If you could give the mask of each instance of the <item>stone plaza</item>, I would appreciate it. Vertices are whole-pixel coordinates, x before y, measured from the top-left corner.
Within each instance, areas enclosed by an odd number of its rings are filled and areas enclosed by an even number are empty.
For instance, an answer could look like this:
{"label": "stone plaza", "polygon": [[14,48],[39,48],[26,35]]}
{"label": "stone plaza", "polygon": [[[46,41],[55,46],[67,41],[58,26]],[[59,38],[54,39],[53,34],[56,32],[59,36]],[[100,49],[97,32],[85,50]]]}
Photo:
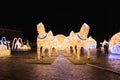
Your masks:
{"label": "stone plaza", "polygon": [[[71,62],[67,57],[62,54],[65,52],[59,51],[57,56],[52,56],[56,58],[55,59],[51,64],[46,64],[34,63],[29,63],[26,61],[37,58],[36,51],[37,50],[32,50],[28,52],[12,52],[12,55],[8,57],[4,57],[0,58],[0,80],[120,80],[120,66],[119,68],[120,62],[120,58],[119,57],[120,55],[101,55],[101,53],[99,52],[95,53],[97,54],[92,55],[91,59],[95,59],[97,61],[101,61],[97,64],[80,64],[76,65]],[[113,71],[108,71],[111,70]],[[95,67],[96,66],[98,67]],[[107,69],[109,70],[106,70]]]}

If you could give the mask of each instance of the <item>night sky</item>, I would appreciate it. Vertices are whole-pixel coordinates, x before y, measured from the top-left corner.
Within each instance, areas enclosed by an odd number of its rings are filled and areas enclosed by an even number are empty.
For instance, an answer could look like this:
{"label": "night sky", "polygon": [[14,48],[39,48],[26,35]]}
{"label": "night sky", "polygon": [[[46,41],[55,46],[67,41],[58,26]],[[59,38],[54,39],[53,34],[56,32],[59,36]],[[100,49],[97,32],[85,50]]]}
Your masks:
{"label": "night sky", "polygon": [[18,4],[15,4],[17,5],[11,7],[11,5],[7,6],[2,5],[2,8],[0,12],[0,25],[4,26],[15,27],[16,27],[22,30],[23,32],[23,36],[25,39],[29,39],[31,41],[36,41],[37,33],[36,25],[40,22],[42,22],[44,25],[46,29],[46,33],[47,32],[50,30],[52,30],[54,35],[61,34],[68,36],[71,30],[75,31],[73,32],[78,32],[80,29],[83,23],[87,23],[90,27],[90,30],[89,35],[90,35],[99,42],[105,40],[103,39],[109,40],[112,36],[114,34],[120,31],[120,15],[119,10],[120,10],[118,5],[117,2],[115,3],[102,2],[101,4],[97,4],[91,3],[93,4],[86,3],[74,4],[61,4],[59,5],[57,4],[51,7],[51,5],[40,5],[42,4],[36,5],[38,4],[34,5],[30,4],[31,5],[24,5],[18,6]]}

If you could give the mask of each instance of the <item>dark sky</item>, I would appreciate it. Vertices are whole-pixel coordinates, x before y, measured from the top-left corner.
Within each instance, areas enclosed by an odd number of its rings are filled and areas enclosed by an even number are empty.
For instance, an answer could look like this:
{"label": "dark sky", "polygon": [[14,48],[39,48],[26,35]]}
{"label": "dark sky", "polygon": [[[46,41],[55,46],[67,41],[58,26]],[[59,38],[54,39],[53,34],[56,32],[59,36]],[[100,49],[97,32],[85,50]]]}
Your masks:
{"label": "dark sky", "polygon": [[36,30],[36,26],[39,22],[43,22],[44,26],[45,24],[46,32],[47,32],[50,30],[52,30],[54,34],[54,35],[59,34],[69,35],[70,31],[73,30],[74,32],[78,32],[80,29],[80,28],[84,22],[88,24],[90,26],[90,30],[89,34],[99,42],[104,40],[105,39],[107,40],[112,37],[112,35],[120,31],[120,15],[119,10],[120,10],[118,5],[117,2],[113,3],[103,2],[99,4],[91,3],[93,4],[89,3],[72,4],[66,5],[68,4],[56,4],[56,5],[51,7],[52,4],[50,5],[45,4],[41,6],[41,4],[37,5],[38,4],[34,5],[30,4],[31,5],[24,5],[18,6],[16,5],[11,7],[11,5],[8,5],[6,8],[3,4],[1,11],[0,12],[0,25],[1,25],[20,28],[23,32],[23,37],[32,41],[36,40],[37,33]]}

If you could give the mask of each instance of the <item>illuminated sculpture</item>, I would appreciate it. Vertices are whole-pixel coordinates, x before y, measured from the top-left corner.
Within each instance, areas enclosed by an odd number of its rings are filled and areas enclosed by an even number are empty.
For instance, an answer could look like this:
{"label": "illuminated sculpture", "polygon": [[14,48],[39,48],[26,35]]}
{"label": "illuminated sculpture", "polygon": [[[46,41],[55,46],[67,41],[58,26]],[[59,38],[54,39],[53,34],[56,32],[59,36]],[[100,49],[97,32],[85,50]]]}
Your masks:
{"label": "illuminated sculpture", "polygon": [[59,34],[55,36],[58,41],[57,42],[57,49],[60,50],[65,50],[67,46],[66,40],[66,36],[62,35],[63,34]]}
{"label": "illuminated sculpture", "polygon": [[48,49],[48,53],[50,57],[51,56],[50,49],[49,41],[50,42],[49,40],[48,33],[45,32],[45,29],[43,24],[41,23],[40,22],[37,26],[37,30],[38,34],[37,39],[37,51],[38,59],[40,59],[40,57],[46,55],[44,53],[46,49]]}
{"label": "illuminated sculpture", "polygon": [[86,47],[90,49],[96,49],[97,45],[97,43],[95,39],[94,39],[90,36],[87,40]]}
{"label": "illuminated sculpture", "polygon": [[102,42],[100,42],[101,46],[101,50],[103,54],[104,52],[104,46],[105,44],[109,44],[109,42],[105,40]]}
{"label": "illuminated sculpture", "polygon": [[96,51],[97,43],[95,39],[93,39],[90,35],[88,39],[87,38],[85,45],[86,43],[86,48],[88,53],[87,57],[88,56],[89,59],[90,57],[91,52],[92,53],[96,53]]}
{"label": "illuminated sculpture", "polygon": [[73,50],[74,55],[77,55],[77,59],[80,59],[80,50],[82,46],[85,50],[86,50],[88,54],[88,58],[90,58],[90,50],[95,49],[97,47],[97,43],[96,40],[95,40],[90,36],[88,39],[88,35],[90,27],[89,27],[85,22],[82,26],[79,32],[75,33],[73,32],[75,31],[71,31],[69,35],[68,37],[67,35],[67,37],[61,34],[59,34],[55,36],[53,36],[53,34],[51,30],[47,33],[45,32],[45,28],[43,24],[41,23],[40,22],[37,26],[37,30],[38,34],[37,39],[37,49],[38,59],[42,58],[40,57],[45,55],[44,54],[45,49],[48,49],[48,53],[50,57],[51,56],[52,50],[53,48],[57,50],[57,51],[60,50],[66,50],[69,54],[70,52],[70,48],[74,49]]}
{"label": "illuminated sculpture", "polygon": [[31,48],[27,39],[26,45],[24,44],[23,43],[22,38],[18,38],[17,40],[16,36],[13,40],[12,47],[13,50],[16,50],[20,51],[18,50],[22,51],[26,51],[31,50]]}
{"label": "illuminated sculpture", "polygon": [[52,31],[50,30],[48,33],[49,39],[50,51],[50,53],[54,53],[52,52],[57,53],[58,48],[57,47],[58,41],[55,36],[54,36]]}
{"label": "illuminated sculpture", "polygon": [[[81,32],[76,33],[76,38],[77,52],[77,58],[79,61],[80,57],[80,51],[81,47],[82,47],[87,50],[89,56],[89,53],[88,47],[87,49],[86,45],[86,42],[88,35],[90,27],[85,23],[84,23],[81,28],[80,31]],[[89,57],[88,55],[88,59]]]}
{"label": "illuminated sculpture", "polygon": [[75,35],[77,35],[73,32],[75,31],[71,31],[68,37],[65,38],[67,39],[66,43],[68,43],[67,52],[70,53],[70,49],[72,48],[74,55],[75,53],[75,48],[76,42],[75,38],[76,40]]}
{"label": "illuminated sculpture", "polygon": [[11,52],[10,48],[10,44],[9,46],[10,41],[6,41],[6,37],[2,37],[2,39],[0,41],[0,57],[7,56],[11,55],[10,54],[10,50]]}
{"label": "illuminated sculpture", "polygon": [[110,52],[116,54],[120,54],[120,32],[119,32],[115,34],[114,34],[110,40],[109,43],[109,48]]}

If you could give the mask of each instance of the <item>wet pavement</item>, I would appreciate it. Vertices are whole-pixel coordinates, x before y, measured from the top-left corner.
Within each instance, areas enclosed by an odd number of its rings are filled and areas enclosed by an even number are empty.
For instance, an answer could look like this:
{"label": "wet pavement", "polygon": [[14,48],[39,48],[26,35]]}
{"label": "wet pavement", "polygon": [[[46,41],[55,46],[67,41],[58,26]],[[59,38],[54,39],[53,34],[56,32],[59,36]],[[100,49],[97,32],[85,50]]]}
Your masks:
{"label": "wet pavement", "polygon": [[95,60],[100,62],[100,64],[96,64],[96,65],[101,67],[106,68],[120,74],[120,55],[118,54],[113,54],[111,53],[107,55],[98,55],[100,56],[95,55],[94,58]]}
{"label": "wet pavement", "polygon": [[[16,54],[14,55],[18,57],[12,57],[0,58],[0,80],[120,80],[120,75],[97,68],[87,65],[75,65],[72,63],[65,57],[61,54],[57,57],[55,61],[50,65],[35,64],[31,64],[25,63],[25,61],[35,57],[35,56],[32,55],[36,55],[36,52],[31,52],[33,53],[25,53],[24,58],[21,54],[20,56],[21,56],[20,58],[18,54]],[[102,62],[97,66],[111,66],[111,68],[116,68],[118,70],[120,66],[119,61],[119,59],[114,58],[109,58],[106,56],[96,56],[94,57],[97,61],[98,60]],[[117,67],[112,67],[115,66],[115,63]],[[13,54],[12,56],[14,56]]]}

